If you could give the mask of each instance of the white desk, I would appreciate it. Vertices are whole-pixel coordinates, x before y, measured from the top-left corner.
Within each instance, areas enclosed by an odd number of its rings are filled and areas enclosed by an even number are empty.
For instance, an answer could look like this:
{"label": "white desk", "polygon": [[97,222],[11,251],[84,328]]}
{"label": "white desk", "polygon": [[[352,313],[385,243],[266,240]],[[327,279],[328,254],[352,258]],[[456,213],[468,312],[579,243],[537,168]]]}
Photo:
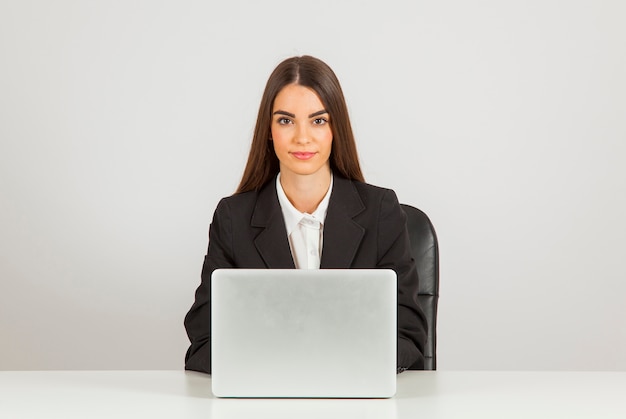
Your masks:
{"label": "white desk", "polygon": [[394,398],[377,400],[287,399],[214,399],[210,390],[210,377],[202,374],[176,371],[65,371],[27,372],[0,372],[0,419],[40,418],[90,418],[177,418],[254,418],[291,419],[374,418],[378,419],[411,418],[437,419],[442,418],[626,418],[626,372],[406,372],[398,375],[398,393]]}

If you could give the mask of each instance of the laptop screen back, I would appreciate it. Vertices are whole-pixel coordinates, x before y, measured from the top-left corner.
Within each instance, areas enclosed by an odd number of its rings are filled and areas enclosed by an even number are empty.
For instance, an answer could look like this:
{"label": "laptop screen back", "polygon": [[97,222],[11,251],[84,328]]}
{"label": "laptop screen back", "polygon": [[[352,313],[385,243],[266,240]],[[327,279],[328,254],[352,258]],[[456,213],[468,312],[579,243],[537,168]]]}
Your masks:
{"label": "laptop screen back", "polygon": [[390,397],[395,394],[396,380],[396,331],[397,295],[396,274],[391,270],[314,270],[218,269],[212,275],[212,385],[214,395],[222,397]]}

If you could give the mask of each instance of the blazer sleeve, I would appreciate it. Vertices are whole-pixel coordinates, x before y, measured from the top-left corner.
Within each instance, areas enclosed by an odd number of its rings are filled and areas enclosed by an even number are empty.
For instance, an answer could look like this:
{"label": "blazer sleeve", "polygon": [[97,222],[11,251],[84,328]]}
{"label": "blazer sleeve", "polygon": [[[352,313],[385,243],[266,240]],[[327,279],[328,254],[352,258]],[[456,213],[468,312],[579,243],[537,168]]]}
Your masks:
{"label": "blazer sleeve", "polygon": [[396,272],[398,281],[398,306],[397,323],[398,331],[397,354],[397,367],[400,372],[410,367],[423,368],[424,362],[423,353],[427,336],[427,320],[418,302],[419,279],[415,263],[411,255],[409,235],[406,225],[406,216],[400,205],[395,193],[391,190],[387,190],[381,202],[378,231],[378,268],[391,268]]}
{"label": "blazer sleeve", "polygon": [[191,308],[185,317],[184,324],[191,343],[185,358],[185,369],[211,373],[211,276],[213,271],[218,268],[225,268],[234,267],[232,255],[232,218],[227,202],[223,199],[218,205],[209,229],[209,244],[207,253],[205,257],[201,275],[201,283],[195,292],[195,300]]}

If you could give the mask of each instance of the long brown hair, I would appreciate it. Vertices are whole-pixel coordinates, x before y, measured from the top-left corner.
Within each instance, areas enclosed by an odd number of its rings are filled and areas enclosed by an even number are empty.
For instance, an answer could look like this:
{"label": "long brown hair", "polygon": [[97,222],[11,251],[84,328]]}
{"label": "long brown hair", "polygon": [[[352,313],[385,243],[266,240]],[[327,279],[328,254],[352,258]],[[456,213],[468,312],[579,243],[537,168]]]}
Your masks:
{"label": "long brown hair", "polygon": [[330,116],[330,125],[333,136],[330,164],[331,169],[340,176],[353,180],[364,181],[360,166],[355,142],[343,93],[338,80],[331,68],[321,60],[310,56],[301,56],[287,59],[280,63],[270,75],[262,97],[247,163],[236,193],[258,190],[279,172],[279,161],[274,151],[273,143],[270,139],[272,112],[275,98],[286,85],[295,84],[307,87],[316,92]]}

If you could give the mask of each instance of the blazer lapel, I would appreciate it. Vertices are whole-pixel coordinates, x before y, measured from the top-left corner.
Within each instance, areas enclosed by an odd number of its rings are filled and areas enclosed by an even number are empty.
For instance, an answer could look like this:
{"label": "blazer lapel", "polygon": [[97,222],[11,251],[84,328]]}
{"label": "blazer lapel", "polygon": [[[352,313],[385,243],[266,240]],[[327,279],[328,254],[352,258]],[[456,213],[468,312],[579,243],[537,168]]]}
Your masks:
{"label": "blazer lapel", "polygon": [[324,225],[324,232],[321,268],[350,268],[365,232],[365,228],[352,219],[366,208],[352,182],[338,176],[334,176],[333,183],[333,188]]}
{"label": "blazer lapel", "polygon": [[280,269],[293,269],[295,266],[291,253],[283,217],[275,188],[275,181],[271,181],[260,190],[251,220],[251,226],[254,227],[262,228],[261,232],[257,235],[254,241],[257,250],[266,264],[267,268]]}

